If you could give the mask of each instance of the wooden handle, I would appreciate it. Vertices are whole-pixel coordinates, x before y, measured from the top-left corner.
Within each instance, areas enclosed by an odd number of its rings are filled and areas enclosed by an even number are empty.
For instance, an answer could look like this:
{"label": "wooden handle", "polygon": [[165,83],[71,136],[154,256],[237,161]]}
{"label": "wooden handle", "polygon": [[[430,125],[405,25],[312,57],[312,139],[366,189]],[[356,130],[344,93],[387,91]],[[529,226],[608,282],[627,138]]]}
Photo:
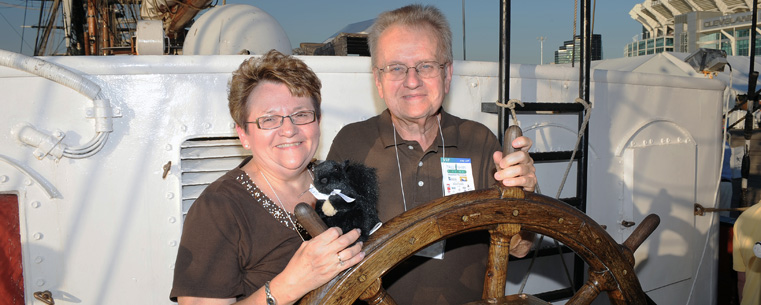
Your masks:
{"label": "wooden handle", "polygon": [[328,229],[327,225],[323,222],[312,207],[306,203],[300,202],[294,209],[294,213],[297,219],[302,226],[306,229],[309,234],[313,237],[317,236],[323,232]]}
{"label": "wooden handle", "polygon": [[[507,156],[507,155],[516,151],[516,149],[512,147],[512,141],[518,137],[522,136],[522,131],[520,127],[516,125],[510,125],[506,130],[504,135],[503,148],[503,158]],[[497,169],[502,170],[498,163],[497,165]]]}
{"label": "wooden handle", "polygon": [[640,246],[642,242],[647,239],[658,226],[660,222],[660,218],[655,214],[651,214],[646,217],[627,239],[623,244],[627,248],[633,252]]}
{"label": "wooden handle", "polygon": [[511,125],[506,129],[503,144],[503,155],[505,156],[516,151],[516,149],[512,145],[512,141],[519,137],[523,135],[520,127],[516,125]]}

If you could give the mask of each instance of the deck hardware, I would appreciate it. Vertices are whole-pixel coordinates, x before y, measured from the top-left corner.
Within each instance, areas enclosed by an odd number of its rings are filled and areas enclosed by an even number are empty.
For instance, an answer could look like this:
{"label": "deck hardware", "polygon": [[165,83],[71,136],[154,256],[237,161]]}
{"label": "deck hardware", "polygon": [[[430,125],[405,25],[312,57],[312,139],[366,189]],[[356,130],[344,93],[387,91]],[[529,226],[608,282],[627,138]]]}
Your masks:
{"label": "deck hardware", "polygon": [[513,210],[512,214],[513,216],[517,216],[519,215],[519,211],[516,209],[517,210]]}
{"label": "deck hardware", "polygon": [[628,228],[629,227],[631,227],[635,225],[636,223],[632,221],[623,220],[621,223],[621,225]]}
{"label": "deck hardware", "polygon": [[467,222],[468,220],[468,215],[464,215],[463,217],[462,215],[462,220],[463,222]]}
{"label": "deck hardware", "polygon": [[416,242],[416,238],[415,237],[411,237],[409,240],[410,245],[411,244],[414,244]]}
{"label": "deck hardware", "polygon": [[46,304],[50,305],[54,305],[55,303],[54,298],[53,300],[52,294],[49,290],[45,290],[45,291],[38,292],[34,292],[33,294],[35,299],[36,299]]}
{"label": "deck hardware", "polygon": [[163,166],[163,170],[162,179],[166,179],[167,175],[169,172],[170,171],[172,162],[170,161],[169,161]]}
{"label": "deck hardware", "polygon": [[365,282],[367,278],[366,275],[362,274],[364,275],[362,275],[357,279],[361,282]]}
{"label": "deck hardware", "polygon": [[628,271],[627,270],[623,270],[623,275],[627,275],[628,273]]}
{"label": "deck hardware", "polygon": [[701,205],[702,204],[696,203],[694,205],[694,215],[701,216],[705,216],[705,213],[717,212],[726,211],[737,211],[741,212],[746,210],[747,208],[748,207],[736,208],[706,208]]}
{"label": "deck hardware", "polygon": [[562,224],[564,221],[564,217],[563,219],[562,217],[558,219],[558,223]]}

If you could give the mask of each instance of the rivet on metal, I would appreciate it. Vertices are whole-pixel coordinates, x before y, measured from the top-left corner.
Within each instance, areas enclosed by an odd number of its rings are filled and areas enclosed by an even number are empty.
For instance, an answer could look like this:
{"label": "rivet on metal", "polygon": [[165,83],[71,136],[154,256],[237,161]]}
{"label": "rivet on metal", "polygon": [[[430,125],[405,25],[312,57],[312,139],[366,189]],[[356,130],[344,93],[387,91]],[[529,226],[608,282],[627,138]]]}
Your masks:
{"label": "rivet on metal", "polygon": [[172,146],[171,144],[167,144],[166,146],[165,144],[165,149],[166,151],[170,151],[172,150]]}
{"label": "rivet on metal", "polygon": [[170,192],[166,194],[166,198],[168,199],[172,199],[174,198],[174,194],[171,192]]}
{"label": "rivet on metal", "polygon": [[230,123],[229,126],[229,128],[234,129],[235,127],[235,123]]}
{"label": "rivet on metal", "polygon": [[26,186],[30,186],[34,183],[31,180],[27,179],[26,180],[25,178],[24,183]]}
{"label": "rivet on metal", "polygon": [[43,234],[38,232],[38,233],[33,234],[33,238],[36,240],[41,240],[43,238]]}
{"label": "rivet on metal", "polygon": [[170,264],[169,267],[170,270],[174,270],[175,269],[175,265],[174,264]]}
{"label": "rivet on metal", "polygon": [[181,125],[180,128],[180,130],[184,132],[187,131],[187,126],[185,125]]}
{"label": "rivet on metal", "polygon": [[4,183],[8,181],[9,180],[8,176],[4,175],[0,176],[0,183]]}
{"label": "rivet on metal", "polygon": [[41,287],[45,285],[45,281],[42,279],[40,279],[36,281],[36,285]]}
{"label": "rivet on metal", "polygon": [[168,221],[170,222],[168,223],[174,223],[176,222],[176,218],[174,217],[169,217]]}
{"label": "rivet on metal", "polygon": [[208,129],[211,128],[211,124],[209,123],[203,123],[203,127],[204,129]]}
{"label": "rivet on metal", "polygon": [[517,210],[513,210],[512,214],[513,216],[517,216],[519,215],[519,211],[516,209]]}
{"label": "rivet on metal", "polygon": [[37,256],[34,261],[35,261],[35,263],[39,264],[43,262],[44,260],[45,259],[41,256]]}
{"label": "rivet on metal", "polygon": [[31,204],[32,207],[35,208],[39,208],[41,205],[39,201],[33,201]]}
{"label": "rivet on metal", "polygon": [[174,247],[177,246],[177,242],[175,241],[171,241],[168,243],[170,247]]}

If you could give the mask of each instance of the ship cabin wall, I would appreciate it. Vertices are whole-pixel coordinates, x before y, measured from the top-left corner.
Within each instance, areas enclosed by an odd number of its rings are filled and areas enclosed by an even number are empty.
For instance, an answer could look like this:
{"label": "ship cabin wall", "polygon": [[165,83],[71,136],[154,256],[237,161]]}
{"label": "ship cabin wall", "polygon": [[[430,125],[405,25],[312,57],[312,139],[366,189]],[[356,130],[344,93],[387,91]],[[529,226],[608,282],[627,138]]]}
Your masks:
{"label": "ship cabin wall", "polygon": [[[20,143],[10,131],[26,123],[47,134],[58,134],[66,146],[77,147],[93,138],[92,101],[73,90],[46,79],[0,66],[0,88],[4,107],[0,114],[0,193],[17,195],[26,304],[34,304],[33,292],[50,290],[57,304],[167,304],[184,215],[203,186],[237,164],[243,156],[227,106],[227,84],[233,71],[247,56],[116,56],[112,57],[66,57],[42,58],[78,73],[98,84],[113,108],[113,129],[101,151],[88,158],[77,159],[34,156],[34,148]],[[685,304],[692,289],[692,304],[713,298],[716,237],[710,230],[715,218],[692,216],[692,203],[714,206],[719,173],[722,84],[714,80],[597,70],[592,74],[590,130],[587,213],[621,243],[634,229],[620,225],[624,220],[637,223],[649,213],[658,213],[662,220],[660,229],[636,253],[639,277],[658,278],[655,282],[641,280],[644,287],[658,304]],[[346,124],[371,117],[386,109],[375,88],[368,57],[301,57],[318,74],[323,84],[321,141],[316,158],[323,160],[337,131]],[[443,105],[450,113],[483,123],[496,132],[497,114],[481,112],[482,104],[498,101],[498,67],[497,63],[455,61],[451,92]],[[526,103],[574,103],[579,91],[578,71],[567,67],[510,65],[510,96]],[[533,152],[573,150],[579,123],[579,115],[519,114],[524,134],[534,139]],[[541,192],[555,197],[567,163],[537,164]],[[566,285],[559,269],[541,271],[529,281],[528,293]],[[578,165],[574,163],[560,197],[576,196]],[[676,265],[685,269],[665,277],[663,266]],[[507,293],[515,293],[520,283],[511,278]],[[710,246],[701,260],[704,244]]]}

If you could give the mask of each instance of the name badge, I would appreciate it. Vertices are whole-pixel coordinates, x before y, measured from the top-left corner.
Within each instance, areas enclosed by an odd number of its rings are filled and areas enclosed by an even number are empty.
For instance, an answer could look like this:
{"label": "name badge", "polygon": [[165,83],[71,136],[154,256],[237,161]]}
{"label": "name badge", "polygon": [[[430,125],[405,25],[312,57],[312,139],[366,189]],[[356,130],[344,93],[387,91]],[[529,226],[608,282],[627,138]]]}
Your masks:
{"label": "name badge", "polygon": [[444,196],[447,196],[463,192],[475,190],[472,167],[470,158],[441,158],[441,165],[443,182],[442,180]]}

